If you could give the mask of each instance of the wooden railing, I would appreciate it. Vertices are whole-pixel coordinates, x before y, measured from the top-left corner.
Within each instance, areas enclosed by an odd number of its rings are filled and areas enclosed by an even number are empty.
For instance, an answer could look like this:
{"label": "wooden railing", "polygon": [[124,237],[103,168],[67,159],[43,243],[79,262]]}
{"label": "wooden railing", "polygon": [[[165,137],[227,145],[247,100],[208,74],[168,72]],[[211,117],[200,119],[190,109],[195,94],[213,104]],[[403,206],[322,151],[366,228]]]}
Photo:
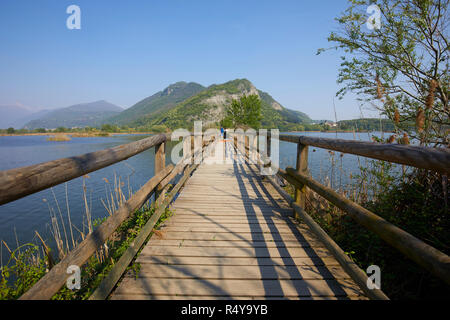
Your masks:
{"label": "wooden railing", "polygon": [[[335,256],[342,266],[368,296],[374,299],[387,299],[386,295],[380,290],[367,288],[367,276],[305,211],[307,187],[312,190],[348,214],[359,224],[374,233],[390,245],[415,262],[450,285],[450,257],[366,209],[316,181],[308,173],[308,146],[312,146],[371,158],[435,171],[446,175],[450,174],[450,152],[445,149],[430,148],[417,146],[398,145],[325,138],[280,134],[279,140],[297,144],[296,168],[278,169],[277,175],[291,184],[295,187],[295,199],[292,199],[273,177],[266,176],[270,182],[288,202],[293,207],[296,219],[302,219],[315,233]],[[254,136],[244,136],[244,139],[238,135],[234,135],[234,142],[239,150],[247,156],[254,147]],[[263,138],[267,139],[267,145],[263,154],[258,154],[259,164],[267,166],[267,160],[270,155],[271,143],[271,137],[269,133]],[[236,141],[240,139],[240,146]]]}
{"label": "wooden railing", "polygon": [[188,178],[197,165],[193,164],[186,169],[183,176],[166,197],[164,191],[172,180],[188,166],[190,161],[184,161],[188,157],[192,159],[203,150],[204,144],[200,144],[201,148],[192,151],[192,136],[184,137],[183,148],[183,159],[175,166],[171,164],[165,165],[166,134],[158,134],[138,141],[108,149],[68,158],[61,159],[39,164],[0,172],[0,205],[4,204],[92,172],[121,161],[154,147],[155,151],[154,176],[147,182],[98,227],[81,242],[33,286],[22,295],[20,299],[49,299],[58,292],[70,275],[67,271],[68,267],[74,265],[81,268],[94,253],[105,243],[115,230],[150,198],[154,193],[156,207],[155,211],[139,234],[94,293],[92,299],[106,298],[136,254],[148,238],[161,215]]}

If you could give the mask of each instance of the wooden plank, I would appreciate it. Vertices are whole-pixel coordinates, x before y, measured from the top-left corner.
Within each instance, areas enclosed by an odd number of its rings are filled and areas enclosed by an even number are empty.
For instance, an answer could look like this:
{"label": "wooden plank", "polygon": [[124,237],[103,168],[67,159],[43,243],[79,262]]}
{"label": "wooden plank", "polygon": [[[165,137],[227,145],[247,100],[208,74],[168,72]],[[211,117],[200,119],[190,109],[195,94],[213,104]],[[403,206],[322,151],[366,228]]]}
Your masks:
{"label": "wooden plank", "polygon": [[174,210],[176,215],[206,216],[229,216],[252,217],[267,216],[271,217],[280,216],[292,216],[293,209],[277,208],[269,208],[253,207],[252,213],[245,212],[244,207],[220,208],[203,207],[201,208],[197,207],[193,209],[186,206],[180,206],[175,203],[171,208]]}
{"label": "wooden plank", "polygon": [[286,224],[290,222],[283,219],[283,217],[273,216],[260,216],[259,219],[256,216],[248,218],[244,216],[214,216],[196,217],[192,218],[185,215],[179,215],[181,216],[172,217],[169,221],[165,222],[165,225],[172,225],[177,223],[190,225],[195,224],[212,224],[210,223],[219,224],[236,224],[234,225],[243,224],[269,224],[282,225]]}
{"label": "wooden plank", "polygon": [[[238,296],[234,296],[231,298],[227,296],[184,296],[162,295],[136,294],[117,294],[110,299],[113,300],[231,300],[260,300],[262,297]],[[367,298],[363,296],[350,296],[344,297],[327,296],[317,297],[264,297],[265,300],[327,300],[367,300]]]}
{"label": "wooden plank", "polygon": [[274,248],[279,247],[319,247],[324,245],[319,241],[303,241],[301,242],[297,240],[287,241],[254,241],[236,240],[232,241],[218,240],[202,240],[170,239],[159,240],[153,239],[149,245],[154,246],[164,246],[187,247],[214,247],[218,248],[223,247],[244,248],[255,247],[253,248],[262,247],[270,247]]}
{"label": "wooden plank", "polygon": [[191,212],[206,211],[211,214],[215,212],[223,213],[236,211],[243,214],[251,214],[245,211],[246,208],[254,210],[250,213],[275,213],[273,212],[280,213],[292,213],[292,209],[264,206],[256,206],[249,204],[238,204],[226,206],[218,207],[213,207],[209,204],[198,204],[193,208],[191,204],[185,203],[175,203],[172,207],[179,210],[186,210],[186,211],[190,210]]}
{"label": "wooden plank", "polygon": [[160,134],[127,144],[78,156],[70,157],[29,166],[5,171],[0,171],[0,205],[19,199],[23,197],[62,183],[73,179],[129,158],[165,141],[167,136]]}
{"label": "wooden plank", "polygon": [[[255,265],[251,266],[244,265],[240,266],[225,266],[203,265],[175,265],[153,264],[142,264],[139,273],[139,277],[146,278],[167,278],[190,279],[230,279],[253,280],[263,279],[266,280],[274,280],[278,279],[287,280],[300,280],[313,279],[317,280],[326,279],[330,280],[341,279],[350,279],[349,275],[339,266],[332,266],[328,267],[322,266],[259,266]],[[126,276],[131,277],[135,277],[134,271],[130,271]]]}
{"label": "wooden plank", "polygon": [[289,228],[295,229],[295,225],[290,221],[276,220],[269,218],[262,220],[254,220],[250,221],[245,219],[241,219],[240,221],[218,221],[214,219],[205,220],[199,221],[190,221],[175,219],[168,221],[164,222],[160,227],[175,227],[179,225],[186,227],[225,227],[223,228],[245,227],[256,228],[261,227],[266,228],[270,228],[275,231],[279,228]]}
{"label": "wooden plank", "polygon": [[126,278],[122,281],[123,285],[118,287],[116,291],[117,294],[140,294],[190,296],[198,296],[202,295],[217,296],[249,296],[253,297],[257,296],[262,298],[267,297],[296,297],[313,296],[318,297],[358,295],[363,295],[350,281],[346,280],[253,280],[212,279],[208,280],[198,279],[169,279],[161,278],[157,279],[145,278]]}
{"label": "wooden plank", "polygon": [[245,257],[196,257],[174,256],[158,256],[140,255],[136,261],[142,264],[145,263],[160,264],[173,265],[177,264],[188,265],[213,265],[222,266],[229,265],[234,266],[241,265],[272,266],[276,265],[283,266],[298,266],[302,265],[311,266],[324,266],[339,265],[339,262],[333,256],[323,257],[295,257],[290,259],[286,259],[278,257],[267,258]]}
{"label": "wooden plank", "polygon": [[230,232],[239,234],[245,232],[255,232],[278,233],[299,234],[299,232],[295,230],[295,227],[284,226],[282,227],[271,227],[267,225],[265,226],[246,225],[240,226],[241,225],[236,226],[232,225],[226,226],[220,225],[212,227],[197,225],[199,226],[193,226],[175,225],[173,226],[168,226],[163,229],[163,231],[188,232],[217,232],[215,233],[224,232]]}
{"label": "wooden plank", "polygon": [[302,232],[300,238],[298,235],[291,233],[276,234],[268,233],[257,233],[253,232],[241,233],[238,234],[234,233],[227,233],[219,232],[221,233],[207,232],[176,232],[164,231],[160,230],[156,236],[158,239],[169,240],[173,239],[177,240],[213,240],[217,241],[221,240],[226,241],[240,240],[247,241],[300,241],[304,239],[305,241],[318,240],[313,233],[309,231],[307,232]]}
{"label": "wooden plank", "polygon": [[175,221],[182,222],[194,222],[198,223],[210,221],[218,222],[241,223],[254,223],[259,221],[264,222],[270,222],[268,221],[277,222],[291,222],[287,216],[275,215],[265,215],[267,216],[259,215],[253,215],[249,216],[243,215],[213,215],[211,216],[206,214],[202,215],[187,214],[183,214],[179,212],[176,212],[169,221],[171,223]]}
{"label": "wooden plank", "polygon": [[262,248],[258,247],[242,248],[232,248],[198,247],[177,247],[157,246],[151,245],[143,248],[141,255],[162,256],[180,256],[203,257],[253,257],[260,258],[279,257],[283,258],[306,257],[329,257],[331,255],[327,249],[318,247],[313,249],[308,247],[302,248]]}

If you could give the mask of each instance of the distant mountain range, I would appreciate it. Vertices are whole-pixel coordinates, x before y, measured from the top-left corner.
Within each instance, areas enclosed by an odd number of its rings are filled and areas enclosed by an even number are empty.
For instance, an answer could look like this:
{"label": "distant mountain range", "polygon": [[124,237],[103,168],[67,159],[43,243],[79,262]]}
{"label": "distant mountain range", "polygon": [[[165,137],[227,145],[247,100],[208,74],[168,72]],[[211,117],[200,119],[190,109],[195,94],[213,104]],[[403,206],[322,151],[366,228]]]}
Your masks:
{"label": "distant mountain range", "polygon": [[54,110],[45,110],[35,113],[28,110],[20,110],[15,106],[10,107],[6,106],[0,107],[0,129],[9,127],[31,129],[43,128],[50,129],[61,127],[96,127],[106,124],[124,125],[149,131],[163,130],[172,130],[178,128],[192,129],[194,120],[203,120],[204,126],[217,126],[224,117],[227,105],[231,103],[232,99],[238,99],[244,95],[257,94],[262,102],[262,126],[266,128],[278,128],[283,131],[296,130],[304,124],[313,122],[305,113],[285,108],[267,93],[257,89],[248,79],[237,79],[221,84],[216,84],[206,87],[194,82],[177,82],[158,92],[138,102],[131,107],[125,110],[104,100],[81,104]]}
{"label": "distant mountain range", "polygon": [[106,119],[119,114],[124,110],[120,107],[103,100],[93,102],[75,105],[45,113],[45,114],[37,119],[31,120],[24,125],[24,128],[29,129],[33,129],[42,128],[51,129],[59,127],[73,128],[74,127],[84,127],[89,126],[93,127],[101,125],[104,121]]}
{"label": "distant mountain range", "polygon": [[119,124],[135,127],[146,127],[150,130],[163,127],[172,130],[178,128],[192,128],[194,120],[203,120],[204,126],[213,125],[218,125],[225,113],[226,107],[233,99],[237,99],[243,95],[257,94],[262,101],[262,127],[279,128],[283,130],[295,130],[296,124],[308,123],[312,120],[304,113],[285,108],[267,93],[257,89],[248,79],[237,79],[218,85],[214,84],[206,88],[196,83],[178,82],[155,94],[139,102],[119,115],[104,121]]}
{"label": "distant mountain range", "polygon": [[44,115],[49,110],[43,110],[35,112],[28,108],[20,106],[14,105],[5,105],[0,107],[0,128],[7,128],[11,127],[16,128],[21,128],[28,122],[32,120],[37,119]]}

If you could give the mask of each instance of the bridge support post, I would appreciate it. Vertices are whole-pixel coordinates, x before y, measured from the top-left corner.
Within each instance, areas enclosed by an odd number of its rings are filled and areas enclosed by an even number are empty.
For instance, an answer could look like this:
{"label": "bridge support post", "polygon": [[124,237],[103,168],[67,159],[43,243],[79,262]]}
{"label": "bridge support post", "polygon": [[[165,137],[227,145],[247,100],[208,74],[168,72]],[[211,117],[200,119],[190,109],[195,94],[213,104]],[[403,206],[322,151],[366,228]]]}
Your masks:
{"label": "bridge support post", "polygon": [[[297,149],[296,170],[298,173],[307,174],[308,168],[308,146],[297,142]],[[303,184],[301,188],[295,187],[295,201],[304,211],[306,204],[306,186]],[[294,211],[294,215],[297,220],[299,217],[296,211]]]}
{"label": "bridge support post", "polygon": [[[155,154],[154,171],[154,175],[158,174],[161,171],[165,168],[165,142],[155,146]],[[163,192],[164,192],[162,188],[158,185],[158,186],[155,190],[155,200],[159,198],[159,195]]]}
{"label": "bridge support post", "polygon": [[183,162],[184,160],[186,165],[187,164],[189,165],[193,163],[192,142],[192,136],[188,136],[183,138]]}
{"label": "bridge support post", "polygon": [[264,156],[264,167],[269,168],[270,168],[272,164],[271,163],[271,135],[268,130],[265,135],[266,143],[266,148]]}

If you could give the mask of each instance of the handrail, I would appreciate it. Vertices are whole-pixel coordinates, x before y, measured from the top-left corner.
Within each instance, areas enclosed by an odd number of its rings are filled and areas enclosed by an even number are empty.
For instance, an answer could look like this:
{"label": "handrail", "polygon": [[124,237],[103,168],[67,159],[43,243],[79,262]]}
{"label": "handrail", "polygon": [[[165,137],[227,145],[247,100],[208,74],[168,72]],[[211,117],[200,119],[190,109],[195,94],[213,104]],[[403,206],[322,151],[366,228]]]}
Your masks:
{"label": "handrail", "polygon": [[[379,300],[390,300],[381,289],[369,289],[367,286],[368,275],[354,262],[345,253],[335,242],[303,208],[280,186],[276,180],[270,176],[264,176],[278,192],[288,203],[294,210],[296,214],[293,218],[296,219],[301,218],[304,222],[334,256],[341,266],[350,276],[370,299]],[[234,147],[241,152],[247,160],[252,161],[250,157],[250,148],[244,144],[243,150],[240,150],[238,145]],[[264,165],[264,164],[259,153],[256,153],[256,162],[260,165]],[[249,141],[244,142],[249,144]]]}
{"label": "handrail", "polygon": [[[114,163],[155,146],[155,175],[128,200],[119,207],[110,217],[91,233],[35,284],[19,298],[23,300],[36,300],[50,299],[63,285],[69,275],[66,271],[69,266],[74,265],[81,267],[92,255],[113,233],[133,212],[141,207],[154,193],[157,198],[157,193],[163,189],[186,165],[184,161],[187,158],[195,157],[202,149],[191,152],[191,136],[184,137],[183,146],[183,159],[175,168],[173,164],[165,166],[165,147],[166,135],[162,134],[135,142],[117,147],[96,152],[77,157],[62,159],[49,162],[37,166],[54,165],[61,162],[70,166],[72,158],[90,159],[89,155],[93,155],[94,163],[87,163],[90,172],[106,166],[105,162]],[[146,230],[135,240],[133,248],[127,250],[126,256],[121,257],[121,265],[126,269],[125,263],[130,260],[131,253],[139,251],[137,240],[142,244],[151,232],[150,225],[156,223],[162,212],[159,208],[146,225]],[[155,200],[158,207],[166,206],[171,201],[170,197],[166,199],[163,193]],[[185,175],[171,193],[172,197],[181,187],[189,176]],[[113,161],[108,156],[109,152],[117,155]],[[104,162],[99,162],[96,156],[101,157]],[[30,167],[16,169],[19,170],[29,170]],[[42,183],[34,186],[35,188],[46,184]],[[48,179],[45,183],[55,183]],[[194,165],[189,173],[196,167]],[[109,278],[114,277],[113,273]]]}
{"label": "handrail", "polygon": [[28,299],[39,300],[50,299],[63,285],[68,277],[67,270],[69,266],[74,265],[81,267],[95,252],[132,213],[143,205],[160,182],[164,178],[170,173],[174,166],[171,164],[154,176],[126,202],[119,207],[119,209],[91,233],[69,253],[34,285],[19,298],[22,300],[30,300]]}
{"label": "handrail", "polygon": [[387,144],[349,140],[302,136],[280,134],[280,140],[288,142],[296,143],[352,154],[416,167],[436,171],[445,174],[450,175],[450,151],[445,149],[406,145],[392,144]]}
{"label": "handrail", "polygon": [[98,170],[129,158],[150,148],[166,142],[166,135],[158,134],[141,140],[107,149],[72,157],[55,160],[25,167],[12,169],[5,171],[0,171],[0,205],[13,201],[48,188],[79,177],[91,172]]}
{"label": "handrail", "polygon": [[[436,171],[445,174],[450,174],[450,154],[449,150],[415,146],[385,144],[348,140],[312,137],[281,134],[278,139],[297,144],[297,158],[296,169],[288,167],[286,171],[279,169],[277,174],[295,186],[296,199],[291,204],[297,214],[301,214],[303,219],[308,218],[304,211],[305,205],[306,187],[308,187],[347,213],[359,224],[371,231],[412,260],[450,285],[450,257],[366,209],[337,193],[333,190],[322,185],[308,176],[308,146],[312,146],[386,161],[393,162]],[[267,149],[270,151],[271,135],[267,132]],[[244,141],[244,149],[249,151],[248,147]],[[319,231],[312,229],[320,236]],[[272,179],[268,180],[272,183],[276,182]]]}
{"label": "handrail", "polygon": [[347,213],[360,225],[373,232],[387,243],[421,266],[446,282],[450,285],[450,257],[442,252],[429,245],[405,231],[401,229],[370,211],[323,185],[306,175],[296,172],[294,168],[287,167],[285,171],[279,170],[280,175],[296,187],[307,186],[320,195]]}
{"label": "handrail", "polygon": [[379,300],[389,300],[389,299],[380,288],[369,289],[367,286],[368,275],[352,260],[320,226],[310,215],[306,213],[304,209],[300,207],[284,189],[271,177],[267,175],[267,179],[272,185],[289,204],[303,221],[303,222],[307,224],[310,228],[323,243],[326,247],[334,256],[338,261],[342,267],[358,285],[370,299]]}

